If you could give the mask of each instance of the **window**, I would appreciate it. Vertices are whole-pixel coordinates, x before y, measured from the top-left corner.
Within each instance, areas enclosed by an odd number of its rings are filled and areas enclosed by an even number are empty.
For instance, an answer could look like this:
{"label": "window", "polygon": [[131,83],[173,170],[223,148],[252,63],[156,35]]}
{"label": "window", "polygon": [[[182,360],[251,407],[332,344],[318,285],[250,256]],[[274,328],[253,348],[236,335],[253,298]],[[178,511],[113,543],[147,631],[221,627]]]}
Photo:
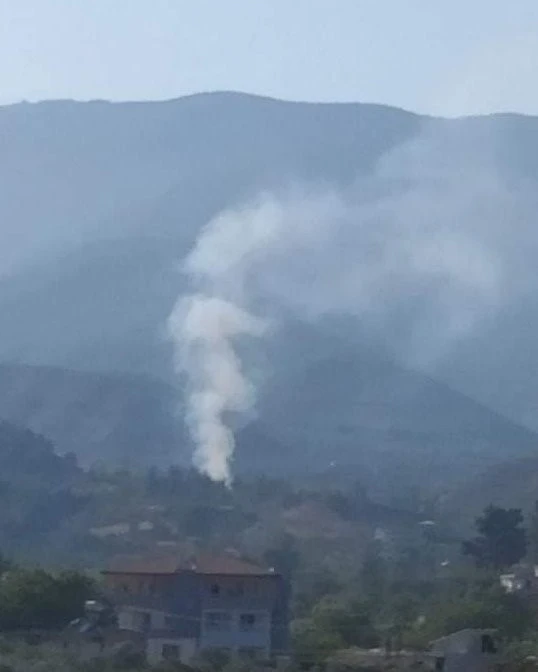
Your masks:
{"label": "window", "polygon": [[214,596],[218,596],[220,593],[220,586],[217,584],[212,584],[210,587],[210,593]]}
{"label": "window", "polygon": [[239,629],[242,631],[249,631],[258,630],[262,627],[265,620],[265,614],[261,613],[244,613],[240,614],[239,621]]}
{"label": "window", "polygon": [[165,660],[180,660],[180,646],[173,644],[162,644],[162,658]]}
{"label": "window", "polygon": [[445,666],[445,658],[443,657],[437,657],[435,660],[435,671],[437,672],[441,672],[444,670]]}
{"label": "window", "polygon": [[220,611],[220,612],[212,611],[214,612],[205,612],[204,617],[204,626],[207,631],[225,631],[230,629],[232,620],[231,612]]}
{"label": "window", "polygon": [[481,639],[481,649],[482,653],[493,654],[497,653],[497,649],[493,640],[490,635],[483,635]]}
{"label": "window", "polygon": [[255,630],[256,618],[255,614],[250,613],[240,614],[239,626],[240,624],[240,630],[245,631]]}

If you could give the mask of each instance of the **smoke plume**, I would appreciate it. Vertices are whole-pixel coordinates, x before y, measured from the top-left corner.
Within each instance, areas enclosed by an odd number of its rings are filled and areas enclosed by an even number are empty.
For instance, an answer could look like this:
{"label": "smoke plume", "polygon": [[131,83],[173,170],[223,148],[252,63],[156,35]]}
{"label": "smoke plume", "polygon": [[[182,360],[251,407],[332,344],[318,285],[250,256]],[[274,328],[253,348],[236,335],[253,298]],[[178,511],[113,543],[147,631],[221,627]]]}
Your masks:
{"label": "smoke plume", "polygon": [[180,300],[170,318],[170,328],[178,339],[178,366],[188,374],[192,386],[187,411],[187,420],[197,447],[194,462],[201,470],[215,480],[230,483],[229,463],[233,455],[234,439],[231,429],[226,425],[225,416],[227,412],[244,413],[254,402],[254,389],[243,374],[240,360],[233,348],[234,339],[243,335],[262,336],[265,327],[264,323],[232,303],[217,297],[199,294]]}
{"label": "smoke plume", "polygon": [[391,338],[396,353],[418,366],[439,358],[454,341],[469,333],[484,316],[492,313],[509,285],[498,249],[509,249],[506,222],[518,217],[517,197],[503,187],[485,150],[467,147],[464,138],[455,149],[453,141],[425,136],[381,159],[373,176],[360,179],[346,189],[304,186],[261,196],[252,202],[219,214],[203,230],[183,266],[194,294],[180,298],[169,323],[176,346],[178,370],[188,375],[187,419],[196,447],[195,464],[213,479],[229,482],[234,443],[229,414],[248,412],[256,403],[256,390],[241,362],[242,342],[266,337],[268,324],[281,325],[285,313],[309,322],[331,315],[353,316]]}

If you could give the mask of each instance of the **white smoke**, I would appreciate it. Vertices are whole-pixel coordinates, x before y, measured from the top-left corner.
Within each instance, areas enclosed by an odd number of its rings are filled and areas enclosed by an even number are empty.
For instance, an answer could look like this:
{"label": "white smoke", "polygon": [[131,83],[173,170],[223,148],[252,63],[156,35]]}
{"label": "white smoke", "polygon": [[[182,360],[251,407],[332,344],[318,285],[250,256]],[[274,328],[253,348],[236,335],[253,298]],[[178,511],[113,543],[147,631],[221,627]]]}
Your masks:
{"label": "white smoke", "polygon": [[284,311],[309,322],[328,315],[351,315],[390,332],[393,317],[403,311],[413,323],[409,335],[394,334],[394,340],[410,362],[422,365],[440,356],[454,341],[468,333],[484,315],[493,312],[508,284],[498,251],[503,242],[504,222],[515,214],[517,199],[504,190],[487,160],[483,165],[474,157],[462,171],[460,157],[441,156],[430,140],[395,152],[381,163],[374,178],[360,180],[347,190],[297,188],[287,193],[261,195],[257,201],[217,215],[203,230],[183,266],[196,293],[180,299],[169,322],[176,345],[178,370],[188,375],[187,418],[196,445],[195,464],[213,479],[229,482],[235,440],[226,414],[247,412],[256,402],[255,388],[242,368],[238,339],[264,337],[269,323],[277,323]]}
{"label": "white smoke", "polygon": [[228,301],[200,294],[186,298],[178,302],[169,320],[169,326],[178,343],[177,360],[178,368],[188,374],[191,384],[187,414],[187,420],[197,447],[194,462],[199,469],[215,480],[230,483],[231,479],[229,464],[234,451],[234,439],[232,431],[225,423],[225,413],[230,412],[245,412],[254,402],[254,389],[243,374],[240,361],[233,347],[233,339],[242,335],[261,336],[265,328],[264,323]]}

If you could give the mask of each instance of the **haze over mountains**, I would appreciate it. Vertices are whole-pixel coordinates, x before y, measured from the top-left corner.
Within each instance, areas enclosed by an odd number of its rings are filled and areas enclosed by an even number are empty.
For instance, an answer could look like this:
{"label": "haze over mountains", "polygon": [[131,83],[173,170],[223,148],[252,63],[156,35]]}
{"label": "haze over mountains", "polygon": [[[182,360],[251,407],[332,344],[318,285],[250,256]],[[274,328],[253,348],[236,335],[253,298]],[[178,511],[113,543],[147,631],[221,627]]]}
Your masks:
{"label": "haze over mountains", "polygon": [[[158,103],[54,102],[0,107],[0,313],[3,317],[0,338],[0,416],[47,434],[63,452],[69,445],[87,461],[107,458],[121,462],[184,462],[191,449],[180,417],[171,411],[181,400],[181,381],[173,374],[171,346],[164,336],[165,322],[178,296],[189,288],[177,268],[205,224],[223,208],[234,207],[264,191],[307,185],[310,191],[333,189],[366,201],[395,196],[408,217],[439,220],[440,230],[472,231],[473,254],[464,259],[456,247],[452,266],[462,266],[473,287],[483,288],[484,268],[493,269],[486,300],[481,299],[475,320],[467,321],[468,305],[461,309],[463,327],[448,339],[439,303],[446,298],[443,278],[392,302],[383,319],[322,320],[302,325],[289,318],[276,336],[261,346],[259,418],[239,433],[239,464],[284,470],[305,458],[319,470],[335,459],[379,471],[387,450],[391,461],[399,454],[411,473],[425,459],[442,472],[459,454],[471,468],[534,450],[538,440],[529,429],[538,429],[538,347],[537,270],[538,118],[504,115],[448,121],[374,105],[289,103],[231,93],[215,93]],[[367,256],[372,241],[367,237],[360,255]]]}

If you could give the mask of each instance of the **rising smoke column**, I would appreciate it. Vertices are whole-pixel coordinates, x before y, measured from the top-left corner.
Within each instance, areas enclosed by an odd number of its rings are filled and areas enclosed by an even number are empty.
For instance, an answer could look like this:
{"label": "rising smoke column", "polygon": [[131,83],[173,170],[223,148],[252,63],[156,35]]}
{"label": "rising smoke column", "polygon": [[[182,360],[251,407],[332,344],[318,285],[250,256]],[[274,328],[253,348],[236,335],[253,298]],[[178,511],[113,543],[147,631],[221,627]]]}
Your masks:
{"label": "rising smoke column", "polygon": [[[175,364],[177,372],[187,376],[186,421],[196,447],[192,462],[213,480],[231,483],[230,463],[235,449],[234,434],[228,423],[229,413],[244,413],[253,408],[256,398],[254,386],[245,375],[237,349],[244,337],[261,338],[267,331],[270,321],[257,316],[247,307],[256,291],[251,283],[256,283],[258,263],[265,267],[273,254],[295,247],[293,241],[311,239],[322,231],[322,227],[315,227],[307,234],[303,229],[305,224],[309,227],[318,220],[336,214],[338,207],[331,197],[282,202],[270,195],[264,195],[259,201],[238,210],[222,213],[204,228],[191,253],[181,267],[197,291],[178,300],[168,320],[168,331],[175,345]],[[291,221],[295,229],[286,230]],[[268,292],[260,287],[262,296]]]}
{"label": "rising smoke column", "polygon": [[196,445],[194,464],[213,480],[231,483],[230,463],[234,450],[234,438],[232,430],[226,425],[226,413],[239,413],[247,411],[254,404],[254,388],[243,375],[241,362],[234,349],[234,340],[246,336],[261,336],[266,328],[263,322],[226,300],[197,293],[179,301],[169,319],[169,328],[178,345],[176,352],[177,368],[188,375],[190,387],[187,406],[187,422]]}
{"label": "rising smoke column", "polygon": [[437,358],[456,340],[468,333],[484,314],[496,309],[503,272],[496,250],[503,237],[500,221],[514,208],[513,198],[501,190],[495,176],[472,165],[469,171],[462,170],[459,160],[451,167],[444,154],[441,168],[427,156],[432,146],[426,143],[427,152],[419,151],[417,160],[384,164],[384,175],[358,183],[346,191],[297,189],[286,194],[264,195],[254,202],[218,215],[203,230],[182,268],[194,293],[180,298],[169,320],[169,329],[175,344],[177,372],[187,375],[186,418],[196,446],[194,464],[213,479],[231,483],[230,464],[235,445],[229,414],[248,412],[256,403],[256,391],[241,362],[243,340],[265,338],[268,326],[278,324],[283,312],[309,322],[333,315],[349,315],[390,334],[394,315],[408,314],[413,321],[409,343],[396,333],[398,352],[414,365]]}

